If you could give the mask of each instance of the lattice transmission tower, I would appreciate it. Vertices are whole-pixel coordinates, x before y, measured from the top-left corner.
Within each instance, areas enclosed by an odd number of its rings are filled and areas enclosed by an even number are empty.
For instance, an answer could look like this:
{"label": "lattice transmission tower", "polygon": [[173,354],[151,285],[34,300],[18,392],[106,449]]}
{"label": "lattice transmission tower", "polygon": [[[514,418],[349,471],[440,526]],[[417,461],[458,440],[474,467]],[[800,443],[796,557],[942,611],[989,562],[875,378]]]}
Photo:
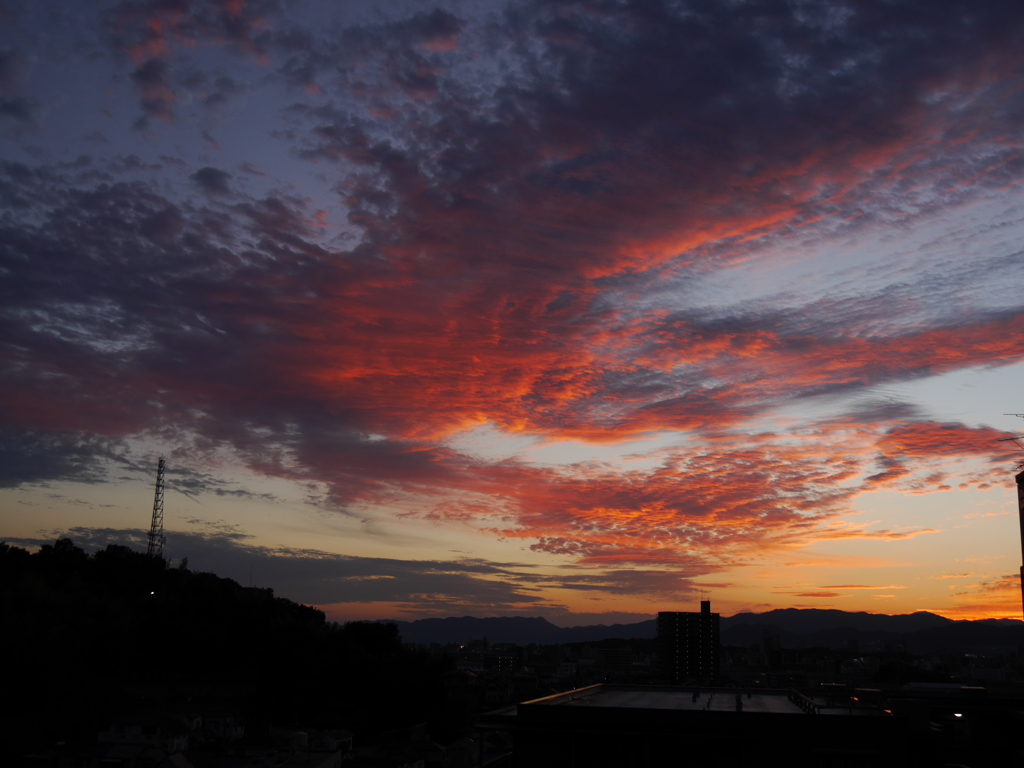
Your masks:
{"label": "lattice transmission tower", "polygon": [[154,557],[163,557],[164,533],[164,486],[165,462],[162,457],[159,459],[151,524],[148,536],[148,542],[147,555]]}

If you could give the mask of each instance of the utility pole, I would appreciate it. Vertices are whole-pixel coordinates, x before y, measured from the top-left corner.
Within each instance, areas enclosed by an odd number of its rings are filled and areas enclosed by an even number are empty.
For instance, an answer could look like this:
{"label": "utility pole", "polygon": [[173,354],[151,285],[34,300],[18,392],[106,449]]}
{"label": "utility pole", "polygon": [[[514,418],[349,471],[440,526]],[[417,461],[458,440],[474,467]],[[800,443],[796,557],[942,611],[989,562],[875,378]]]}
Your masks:
{"label": "utility pole", "polygon": [[[1015,480],[1017,488],[1017,496],[1022,553],[1022,564],[1019,571],[1021,585],[1022,615],[1024,615],[1024,463],[1020,463],[1017,467],[1018,472],[1015,476]],[[1003,441],[1012,441],[1020,447],[1024,448],[1024,444],[1020,443],[1024,436],[1016,436],[1009,438],[1004,438]],[[1005,414],[1024,418],[1024,414],[1017,413],[1013,414]]]}
{"label": "utility pole", "polygon": [[162,456],[159,460],[155,490],[155,495],[150,529],[148,535],[148,541],[147,556],[163,558],[164,532],[164,486],[165,462]]}
{"label": "utility pole", "polygon": [[[1016,474],[1015,479],[1017,487],[1017,497],[1021,535],[1022,557],[1022,562],[1024,562],[1024,470]],[[1022,597],[1022,615],[1024,615],[1024,563],[1020,568],[1021,589]]]}

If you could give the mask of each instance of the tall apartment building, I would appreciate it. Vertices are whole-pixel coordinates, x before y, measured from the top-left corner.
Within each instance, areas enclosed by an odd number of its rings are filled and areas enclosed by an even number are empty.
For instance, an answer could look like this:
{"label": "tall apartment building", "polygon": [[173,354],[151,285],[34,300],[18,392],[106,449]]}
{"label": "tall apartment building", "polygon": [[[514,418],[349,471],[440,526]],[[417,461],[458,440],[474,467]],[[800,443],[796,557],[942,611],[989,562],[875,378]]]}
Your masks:
{"label": "tall apartment building", "polygon": [[674,683],[690,680],[708,683],[717,677],[719,669],[720,629],[720,614],[711,613],[710,600],[702,600],[700,604],[701,612],[658,612],[657,624],[658,655],[662,673]]}

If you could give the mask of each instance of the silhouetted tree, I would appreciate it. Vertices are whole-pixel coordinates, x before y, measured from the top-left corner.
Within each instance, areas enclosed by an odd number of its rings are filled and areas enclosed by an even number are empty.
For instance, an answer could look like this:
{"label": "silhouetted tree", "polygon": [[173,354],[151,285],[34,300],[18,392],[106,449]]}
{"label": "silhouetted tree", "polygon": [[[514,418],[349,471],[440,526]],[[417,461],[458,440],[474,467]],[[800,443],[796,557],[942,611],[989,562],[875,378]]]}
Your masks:
{"label": "silhouetted tree", "polygon": [[20,700],[7,723],[13,748],[26,750],[45,741],[93,742],[100,727],[116,712],[149,707],[180,694],[201,696],[214,689],[243,709],[250,725],[300,721],[315,727],[347,727],[362,735],[423,721],[432,722],[447,737],[457,737],[469,724],[468,713],[445,709],[442,675],[454,662],[403,648],[396,625],[354,621],[343,626],[328,623],[322,611],[275,596],[272,589],[245,589],[232,580],[179,568],[167,569],[164,561],[120,545],[110,545],[90,556],[66,537],[33,553],[0,542],[0,609],[9,643],[6,688],[19,691]]}

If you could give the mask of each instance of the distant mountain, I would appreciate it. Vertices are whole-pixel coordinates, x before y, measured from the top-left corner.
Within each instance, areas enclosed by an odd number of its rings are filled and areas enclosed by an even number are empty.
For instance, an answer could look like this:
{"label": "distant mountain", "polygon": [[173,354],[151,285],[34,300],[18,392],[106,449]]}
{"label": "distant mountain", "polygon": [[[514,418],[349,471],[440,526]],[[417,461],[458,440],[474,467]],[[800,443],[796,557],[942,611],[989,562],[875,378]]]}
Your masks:
{"label": "distant mountain", "polygon": [[656,635],[656,619],[652,619],[630,624],[597,625],[584,626],[562,629],[562,643],[579,642],[595,642],[607,639],[654,639]]}
{"label": "distant mountain", "polygon": [[955,621],[944,627],[933,628],[912,633],[906,636],[906,644],[909,651],[916,653],[960,653],[993,654],[1019,652],[1024,646],[1024,623],[1018,621],[994,622],[984,621]]}
{"label": "distant mountain", "polygon": [[502,617],[478,618],[468,617],[431,618],[412,621],[394,621],[404,642],[450,644],[463,644],[486,637],[490,643],[549,644],[561,642],[557,637],[561,629],[541,617]]}
{"label": "distant mountain", "polygon": [[577,642],[594,642],[610,638],[629,639],[650,639],[655,637],[655,623],[653,619],[633,624],[596,625],[570,628],[560,628],[541,617],[496,617],[486,618],[464,617],[422,619],[414,621],[393,621],[398,627],[403,641],[424,644],[465,644],[471,641],[486,638],[490,643],[543,644],[559,644]]}
{"label": "distant mountain", "polygon": [[[843,648],[855,642],[865,645],[876,643],[905,645],[911,652],[1000,652],[1024,646],[1024,622],[1013,620],[954,621],[928,612],[894,615],[812,609],[779,609],[758,614],[743,613],[721,619],[721,637],[723,645],[750,646],[760,643],[767,634],[777,639],[783,648],[816,647]],[[486,637],[490,643],[541,644],[560,644],[578,642],[596,642],[608,639],[653,639],[656,635],[656,621],[652,619],[632,624],[595,625],[561,628],[541,617],[452,617],[388,622],[397,624],[403,641],[425,644],[463,644]]]}
{"label": "distant mountain", "polygon": [[749,647],[762,641],[766,635],[774,637],[782,648],[820,647],[843,648],[855,642],[864,647],[874,644],[903,645],[911,653],[1002,653],[1016,650],[1024,645],[1024,623],[1018,620],[955,621],[927,612],[898,615],[856,613],[833,610],[802,609],[781,609],[759,614],[743,613],[722,619],[721,639],[724,645]]}
{"label": "distant mountain", "polygon": [[836,610],[787,608],[774,610],[759,614],[743,613],[722,619],[722,632],[743,625],[772,625],[790,633],[802,635],[834,629],[847,628],[865,631],[904,633],[951,624],[952,620],[927,612],[916,612],[911,614],[891,615]]}

